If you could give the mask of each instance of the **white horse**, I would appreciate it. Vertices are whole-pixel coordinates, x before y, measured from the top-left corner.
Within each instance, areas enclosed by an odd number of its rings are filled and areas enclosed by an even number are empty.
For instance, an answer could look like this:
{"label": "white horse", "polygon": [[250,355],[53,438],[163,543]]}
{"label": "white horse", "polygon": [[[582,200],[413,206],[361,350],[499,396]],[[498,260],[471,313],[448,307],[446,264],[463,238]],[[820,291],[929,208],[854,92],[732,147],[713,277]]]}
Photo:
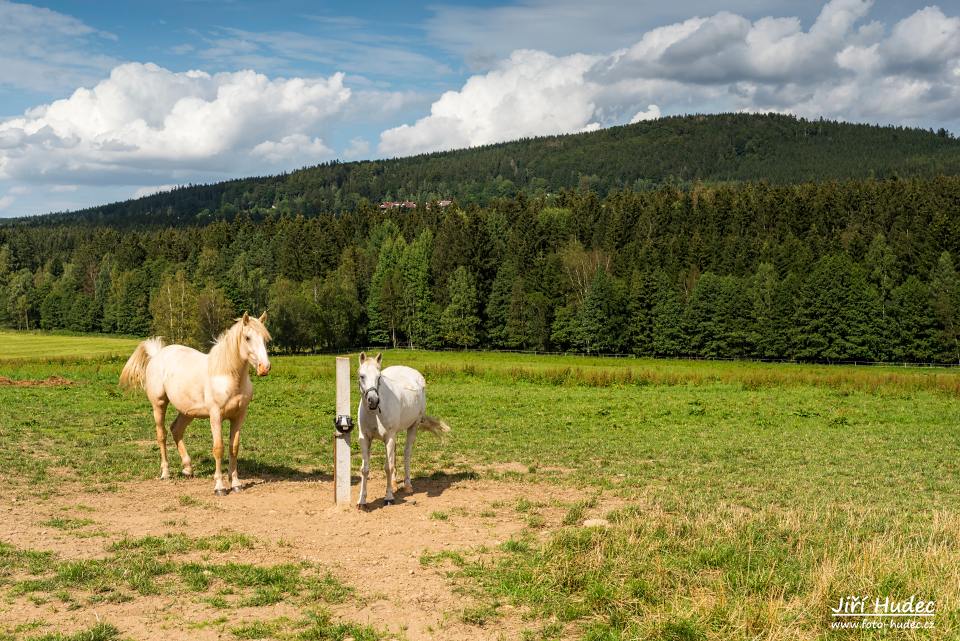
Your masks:
{"label": "white horse", "polygon": [[182,474],[192,476],[191,460],[183,440],[186,427],[194,418],[210,418],[213,441],[212,453],[215,459],[215,494],[220,497],[227,494],[221,470],[223,452],[222,421],[230,420],[230,476],[232,491],[239,492],[243,489],[236,470],[241,430],[253,392],[248,370],[252,365],[260,376],[267,375],[271,367],[266,348],[270,335],[265,326],[266,313],[254,319],[245,314],[221,334],[208,355],[180,344],[165,346],[161,338],[155,337],[141,342],[127,362],[120,375],[120,385],[128,389],[139,387],[144,389],[152,405],[161,459],[161,479],[169,478],[164,420],[167,404],[172,403],[179,413],[170,428],[183,465]]}
{"label": "white horse", "polygon": [[446,423],[426,414],[425,379],[417,370],[404,366],[391,366],[381,371],[382,354],[371,359],[361,352],[359,359],[358,375],[361,398],[358,411],[359,439],[362,457],[361,482],[357,508],[364,509],[366,502],[371,440],[375,438],[384,441],[386,446],[385,471],[387,483],[384,505],[394,504],[394,484],[398,482],[395,465],[396,435],[401,430],[406,430],[407,434],[404,456],[405,471],[403,490],[413,492],[410,471],[411,456],[418,426],[439,435],[451,430]]}

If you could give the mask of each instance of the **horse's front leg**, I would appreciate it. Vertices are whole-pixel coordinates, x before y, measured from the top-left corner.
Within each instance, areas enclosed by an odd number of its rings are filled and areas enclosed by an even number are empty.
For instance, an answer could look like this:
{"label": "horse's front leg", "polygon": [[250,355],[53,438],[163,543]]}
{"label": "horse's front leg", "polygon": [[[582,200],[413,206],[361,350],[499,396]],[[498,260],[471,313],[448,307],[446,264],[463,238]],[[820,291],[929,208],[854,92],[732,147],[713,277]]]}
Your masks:
{"label": "horse's front leg", "polygon": [[360,446],[362,458],[362,465],[360,471],[360,487],[357,508],[361,509],[365,508],[367,492],[367,485],[370,467],[370,441],[361,429],[358,438]]}
{"label": "horse's front leg", "polygon": [[229,470],[232,492],[241,492],[243,488],[238,476],[238,456],[240,445],[240,433],[241,427],[245,419],[245,412],[231,420],[230,441],[230,459]]}
{"label": "horse's front leg", "polygon": [[228,493],[224,485],[222,477],[222,458],[224,449],[222,438],[222,419],[219,407],[210,412],[210,422],[213,441],[212,453],[215,460],[215,470],[214,475],[216,496],[224,496]]}
{"label": "horse's front leg", "polygon": [[384,505],[391,505],[395,502],[394,493],[394,482],[393,473],[395,468],[396,438],[394,433],[386,438],[386,453],[384,465],[385,466],[386,488],[386,492],[384,500]]}
{"label": "horse's front leg", "polygon": [[161,460],[161,470],[160,479],[169,479],[169,467],[167,455],[167,450],[165,420],[166,402],[161,401],[153,404],[153,416],[155,421],[156,433],[156,439],[159,447]]}

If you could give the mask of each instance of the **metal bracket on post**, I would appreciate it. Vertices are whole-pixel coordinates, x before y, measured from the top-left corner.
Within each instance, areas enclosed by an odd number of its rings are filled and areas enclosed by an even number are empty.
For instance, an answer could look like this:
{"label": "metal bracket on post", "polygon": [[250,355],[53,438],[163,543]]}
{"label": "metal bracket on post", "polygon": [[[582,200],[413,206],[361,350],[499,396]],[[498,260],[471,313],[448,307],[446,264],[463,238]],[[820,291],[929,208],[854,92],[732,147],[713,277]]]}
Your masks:
{"label": "metal bracket on post", "polygon": [[351,433],[353,425],[351,414],[350,391],[350,360],[346,357],[336,357],[336,417],[334,421],[335,430],[334,435],[334,470],[335,502],[339,505],[349,505],[351,501]]}
{"label": "metal bracket on post", "polygon": [[337,432],[341,434],[349,433],[353,428],[353,421],[351,415],[338,415],[334,420],[334,426]]}

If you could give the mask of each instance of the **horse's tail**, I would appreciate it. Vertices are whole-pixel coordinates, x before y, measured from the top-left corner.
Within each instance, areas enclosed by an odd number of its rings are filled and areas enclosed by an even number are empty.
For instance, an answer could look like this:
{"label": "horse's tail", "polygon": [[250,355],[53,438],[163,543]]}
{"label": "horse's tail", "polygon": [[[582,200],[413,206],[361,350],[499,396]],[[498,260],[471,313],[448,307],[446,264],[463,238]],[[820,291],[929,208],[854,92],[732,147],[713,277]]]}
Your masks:
{"label": "horse's tail", "polygon": [[431,416],[424,416],[421,420],[419,427],[431,432],[439,436],[450,431],[450,427],[448,424],[441,420]]}
{"label": "horse's tail", "polygon": [[140,388],[144,387],[145,370],[150,359],[158,354],[164,346],[163,340],[159,337],[154,337],[141,342],[130,357],[121,372],[119,382],[120,386],[127,389]]}

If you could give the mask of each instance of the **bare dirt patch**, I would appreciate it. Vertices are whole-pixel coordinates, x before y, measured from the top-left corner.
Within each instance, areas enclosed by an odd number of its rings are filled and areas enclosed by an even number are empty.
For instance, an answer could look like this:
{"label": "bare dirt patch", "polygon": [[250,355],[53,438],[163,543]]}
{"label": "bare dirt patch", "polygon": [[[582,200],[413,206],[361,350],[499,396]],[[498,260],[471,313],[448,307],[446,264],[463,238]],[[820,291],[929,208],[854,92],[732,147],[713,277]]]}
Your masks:
{"label": "bare dirt patch", "polygon": [[58,376],[51,376],[45,379],[34,380],[28,379],[23,379],[19,380],[10,378],[5,376],[0,376],[0,386],[25,387],[48,387],[69,386],[75,384],[71,380]]}
{"label": "bare dirt patch", "polygon": [[[382,506],[383,480],[371,474],[369,497],[376,498],[367,511],[332,506],[333,486],[330,480],[282,480],[248,479],[246,491],[219,499],[213,496],[210,478],[122,483],[118,491],[100,494],[68,488],[49,500],[27,503],[0,496],[0,540],[22,549],[53,551],[65,559],[103,557],[109,544],[121,538],[182,533],[191,537],[212,536],[228,530],[255,538],[253,549],[232,549],[215,557],[220,562],[266,564],[307,562],[323,565],[358,594],[332,609],[342,620],[374,626],[410,640],[517,638],[525,625],[518,614],[503,616],[480,627],[463,623],[458,615],[474,601],[456,590],[442,568],[422,566],[420,559],[424,553],[494,547],[525,530],[542,537],[561,524],[570,504],[592,496],[580,490],[551,484],[494,482],[453,475],[415,479],[413,494],[399,494],[396,506]],[[102,604],[71,610],[54,602],[38,605],[21,596],[0,604],[0,619],[14,623],[44,619],[51,629],[69,631],[90,626],[98,617],[117,626],[124,634],[145,641],[172,638],[210,639],[231,638],[228,629],[243,622],[293,615],[288,604],[223,611],[206,606],[194,593],[179,599],[174,596],[138,597],[130,603]],[[93,524],[65,531],[49,525],[56,517],[92,520]],[[587,516],[598,516],[615,506],[613,497],[603,497]],[[531,529],[531,504],[539,519]],[[230,622],[216,622],[226,614]]]}

